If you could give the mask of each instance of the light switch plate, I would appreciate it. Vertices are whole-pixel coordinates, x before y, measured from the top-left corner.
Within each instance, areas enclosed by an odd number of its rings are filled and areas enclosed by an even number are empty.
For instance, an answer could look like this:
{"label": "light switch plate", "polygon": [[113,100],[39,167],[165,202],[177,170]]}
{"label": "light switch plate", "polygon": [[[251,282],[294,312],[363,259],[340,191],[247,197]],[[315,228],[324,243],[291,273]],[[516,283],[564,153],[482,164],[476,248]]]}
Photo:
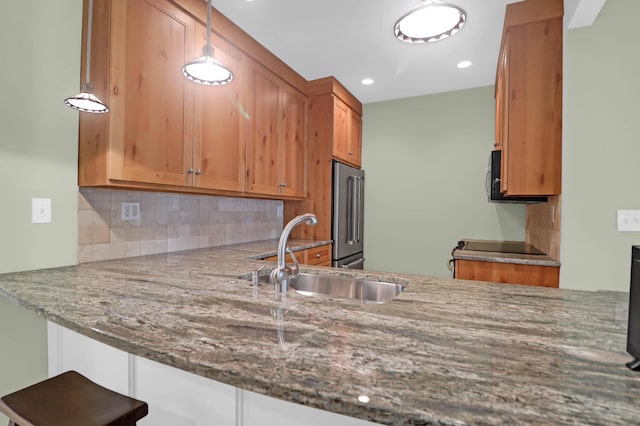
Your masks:
{"label": "light switch plate", "polygon": [[640,210],[617,210],[617,230],[623,232],[640,232]]}
{"label": "light switch plate", "polygon": [[32,198],[32,224],[38,224],[51,223],[51,198]]}

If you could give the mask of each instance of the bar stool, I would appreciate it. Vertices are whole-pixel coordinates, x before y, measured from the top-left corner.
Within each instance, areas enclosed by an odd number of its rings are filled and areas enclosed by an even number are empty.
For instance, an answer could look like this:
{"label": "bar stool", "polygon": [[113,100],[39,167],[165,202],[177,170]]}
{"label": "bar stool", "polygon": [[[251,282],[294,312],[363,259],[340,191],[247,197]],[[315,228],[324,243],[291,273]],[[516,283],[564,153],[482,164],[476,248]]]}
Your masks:
{"label": "bar stool", "polygon": [[147,403],[123,395],[98,385],[75,371],[69,371],[61,374],[0,398],[0,411],[10,418],[9,426],[134,426],[138,420],[148,415],[148,407]]}

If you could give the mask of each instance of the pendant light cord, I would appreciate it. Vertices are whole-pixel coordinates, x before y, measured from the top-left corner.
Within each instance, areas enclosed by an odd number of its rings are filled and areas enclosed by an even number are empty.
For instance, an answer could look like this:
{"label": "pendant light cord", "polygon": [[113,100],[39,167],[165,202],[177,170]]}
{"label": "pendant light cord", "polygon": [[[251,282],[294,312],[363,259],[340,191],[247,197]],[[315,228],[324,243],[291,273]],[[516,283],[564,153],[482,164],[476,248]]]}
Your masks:
{"label": "pendant light cord", "polygon": [[208,48],[212,45],[211,40],[211,18],[212,0],[208,0],[207,5],[207,39],[206,37],[207,48]]}
{"label": "pendant light cord", "polygon": [[88,0],[88,5],[87,28],[87,39],[86,37],[87,42],[86,51],[85,86],[90,86],[90,71],[91,49],[92,22],[93,8],[93,0]]}

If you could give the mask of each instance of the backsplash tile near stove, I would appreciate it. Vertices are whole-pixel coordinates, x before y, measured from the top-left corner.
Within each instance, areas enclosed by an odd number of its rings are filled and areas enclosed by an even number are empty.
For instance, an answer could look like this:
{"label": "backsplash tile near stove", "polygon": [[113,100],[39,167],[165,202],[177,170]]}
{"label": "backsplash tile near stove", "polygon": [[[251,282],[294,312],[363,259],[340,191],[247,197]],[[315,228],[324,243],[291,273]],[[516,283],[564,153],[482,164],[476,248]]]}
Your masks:
{"label": "backsplash tile near stove", "polygon": [[[84,187],[79,189],[78,218],[79,232],[78,263],[161,253],[277,238],[283,227],[282,218],[277,215],[278,207],[282,208],[283,201],[193,195],[153,192],[117,190]],[[140,202],[140,220],[122,220],[122,202]]]}

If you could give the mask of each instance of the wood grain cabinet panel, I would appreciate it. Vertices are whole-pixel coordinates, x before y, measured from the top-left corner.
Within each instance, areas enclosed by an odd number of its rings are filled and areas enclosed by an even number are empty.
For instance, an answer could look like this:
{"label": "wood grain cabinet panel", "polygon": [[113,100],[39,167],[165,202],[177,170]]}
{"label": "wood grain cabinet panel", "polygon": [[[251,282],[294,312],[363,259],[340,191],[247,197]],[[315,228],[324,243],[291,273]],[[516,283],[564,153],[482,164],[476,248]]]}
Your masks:
{"label": "wood grain cabinet panel", "polygon": [[334,127],[333,142],[333,157],[360,169],[361,163],[361,131],[362,125],[361,116],[336,96],[334,96],[334,111],[333,123]]}
{"label": "wood grain cabinet panel", "polygon": [[[216,194],[301,199],[306,195],[307,118],[308,101],[305,93],[289,82],[304,87],[302,79],[221,15],[215,14],[227,33],[235,35],[241,47],[224,35],[214,32],[212,36],[215,57],[232,70],[235,79],[225,86],[205,86],[187,80],[180,71],[184,64],[200,56],[202,47],[206,42],[206,29],[201,15],[207,16],[204,2],[185,0],[105,0],[96,3],[93,15],[94,32],[92,42],[92,78],[96,95],[109,105],[111,111],[105,115],[80,114],[79,185],[149,189]],[[258,57],[282,73],[282,77],[256,61],[251,57]]]}
{"label": "wood grain cabinet panel", "polygon": [[[246,120],[244,102],[241,89],[243,82],[243,62],[241,52],[214,33],[213,44],[216,59],[232,70],[234,77],[232,83],[222,86],[194,85],[194,144],[193,167],[194,171],[193,182],[195,187],[240,192],[244,191],[246,151],[244,128]],[[196,27],[196,47],[206,44],[206,28],[198,23]]]}
{"label": "wood grain cabinet panel", "polygon": [[562,75],[563,5],[562,0],[528,0],[507,6],[496,81],[496,147],[502,150],[501,192],[509,196],[536,196],[561,194],[562,122]]}
{"label": "wood grain cabinet panel", "polygon": [[[301,264],[320,266],[331,266],[332,243],[294,252],[299,264]],[[272,256],[262,259],[264,260],[277,262],[277,256]],[[286,258],[286,263],[293,263],[291,256],[288,252]]]}
{"label": "wood grain cabinet panel", "polygon": [[248,111],[249,117],[247,129],[247,192],[282,197],[293,197],[304,198],[306,185],[307,125],[307,97],[289,85],[273,73],[256,62],[250,61],[248,65],[247,78]]}
{"label": "wood grain cabinet panel", "polygon": [[469,260],[461,260],[455,260],[455,279],[483,281],[499,283],[516,284],[559,288],[559,267],[555,266],[547,266],[493,262]]}

